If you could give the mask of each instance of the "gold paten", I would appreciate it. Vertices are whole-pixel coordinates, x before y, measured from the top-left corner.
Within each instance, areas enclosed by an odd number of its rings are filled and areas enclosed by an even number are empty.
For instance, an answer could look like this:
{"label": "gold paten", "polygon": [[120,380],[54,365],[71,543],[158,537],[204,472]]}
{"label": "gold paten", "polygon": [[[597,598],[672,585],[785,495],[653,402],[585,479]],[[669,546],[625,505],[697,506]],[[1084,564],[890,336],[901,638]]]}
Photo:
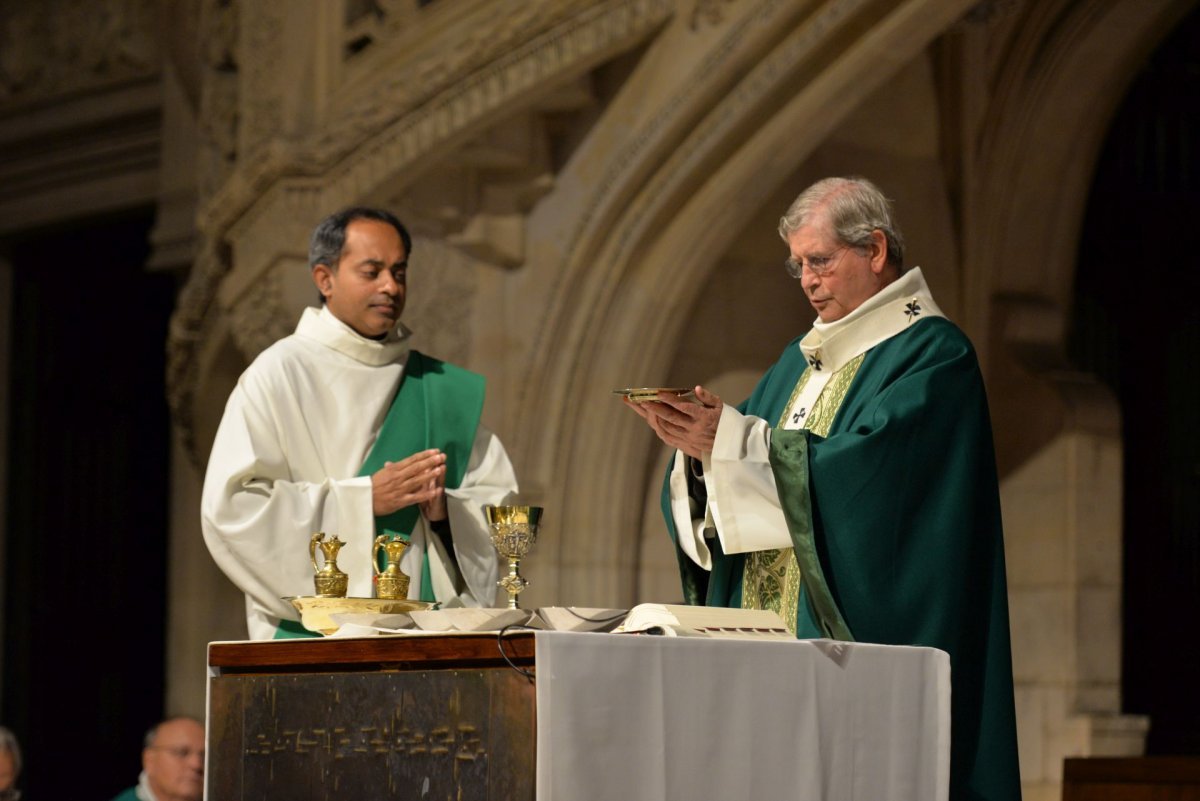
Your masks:
{"label": "gold paten", "polygon": [[543,508],[534,506],[492,506],[485,506],[485,512],[491,532],[491,539],[498,553],[509,561],[509,573],[496,583],[508,592],[508,609],[518,609],[518,595],[530,583],[519,574],[519,562],[529,551],[535,543]]}
{"label": "gold paten", "polygon": [[436,603],[402,599],[360,598],[350,597],[332,598],[328,597],[288,597],[283,599],[290,602],[300,613],[303,626],[311,631],[316,631],[326,635],[334,633],[340,626],[330,616],[341,613],[374,614],[395,614],[434,608]]}
{"label": "gold paten", "polygon": [[[348,585],[348,575],[339,569],[336,562],[337,554],[344,544],[335,534],[326,541],[324,532],[318,532],[313,535],[310,541],[310,560],[315,571],[314,582],[316,595],[325,598],[337,598],[346,596]],[[324,556],[325,566],[318,566],[316,552],[318,545]]]}
{"label": "gold paten", "polygon": [[[407,542],[400,537],[390,538],[386,535],[380,535],[375,539],[372,554],[372,565],[376,578],[376,596],[380,599],[403,599],[407,597],[411,578],[402,572],[399,566],[404,551],[407,547]],[[379,567],[379,554],[382,549],[387,554],[387,567],[381,571]]]}
{"label": "gold paten", "polygon": [[639,388],[626,388],[613,390],[614,394],[622,395],[635,403],[660,400],[659,393],[668,393],[676,396],[684,400],[696,400],[693,390],[688,388],[656,387],[641,387]]}

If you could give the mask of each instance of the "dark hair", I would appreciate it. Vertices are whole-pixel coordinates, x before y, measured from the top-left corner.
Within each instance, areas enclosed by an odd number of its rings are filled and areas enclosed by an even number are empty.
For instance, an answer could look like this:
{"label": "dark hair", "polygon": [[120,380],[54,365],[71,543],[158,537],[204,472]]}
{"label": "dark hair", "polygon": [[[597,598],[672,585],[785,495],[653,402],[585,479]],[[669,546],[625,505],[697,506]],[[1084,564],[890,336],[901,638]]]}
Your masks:
{"label": "dark hair", "polygon": [[344,247],[347,227],[352,222],[358,220],[373,220],[389,224],[396,229],[401,239],[406,256],[411,256],[412,242],[410,234],[398,218],[386,210],[367,207],[350,207],[330,215],[320,222],[314,230],[310,240],[309,251],[309,270],[321,263],[336,271]]}

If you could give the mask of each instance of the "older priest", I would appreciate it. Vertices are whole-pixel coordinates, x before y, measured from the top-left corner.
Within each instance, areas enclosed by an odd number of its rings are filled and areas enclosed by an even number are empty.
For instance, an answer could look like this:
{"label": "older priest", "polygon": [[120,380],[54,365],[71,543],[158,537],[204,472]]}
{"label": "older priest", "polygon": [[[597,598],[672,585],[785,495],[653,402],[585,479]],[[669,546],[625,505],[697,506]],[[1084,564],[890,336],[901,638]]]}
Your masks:
{"label": "older priest", "polygon": [[381,209],[351,208],[328,217],[313,233],[309,263],[324,306],[306,309],[294,333],[268,348],[246,369],[230,397],[209,460],[201,506],[204,538],[217,564],[245,594],[250,638],[306,636],[285,596],[310,595],[314,592],[308,546],[312,533],[324,531],[346,542],[337,561],[349,577],[349,596],[372,597],[371,545],[378,533],[411,538],[400,568],[411,577],[410,597],[439,601],[445,606],[491,606],[494,600],[499,565],[482,512],[483,505],[502,503],[518,491],[509,458],[498,438],[479,423],[485,393],[483,377],[409,349],[409,332],[399,321],[406,297],[406,275],[413,242],[399,220]]}
{"label": "older priest", "polygon": [[992,436],[982,378],[971,343],[938,309],[919,269],[904,272],[903,245],[888,202],[875,186],[861,178],[821,180],[800,195],[780,222],[780,233],[790,248],[789,268],[819,316],[811,331],[789,344],[746,401],[734,409],[700,386],[696,404],[662,393],[659,401],[632,406],[665,442],[679,449],[664,486],[663,509],[678,553],[686,598],[692,603],[774,609],[795,626],[796,636],[937,647],[951,655],[952,727],[950,798],[1016,800],[1020,795],[1003,544]]}

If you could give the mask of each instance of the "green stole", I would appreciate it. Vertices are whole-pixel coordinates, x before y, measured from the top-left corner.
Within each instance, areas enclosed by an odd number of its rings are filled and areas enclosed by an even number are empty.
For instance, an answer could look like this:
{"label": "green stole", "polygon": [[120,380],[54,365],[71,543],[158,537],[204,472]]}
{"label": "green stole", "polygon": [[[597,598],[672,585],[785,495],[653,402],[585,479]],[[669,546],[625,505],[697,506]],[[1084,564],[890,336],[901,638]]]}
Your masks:
{"label": "green stole", "polygon": [[[396,462],[425,449],[438,448],[446,455],[446,488],[458,488],[466,472],[483,406],[486,380],[480,375],[413,350],[409,355],[402,381],[374,444],[357,476],[369,476],[383,467],[386,461]],[[419,507],[412,505],[375,519],[375,536],[410,538],[420,514]],[[298,621],[281,620],[274,638],[311,637],[318,635],[305,629]],[[434,601],[427,547],[422,564],[421,601]]]}
{"label": "green stole", "polygon": [[[781,497],[784,516],[788,524],[800,577],[798,596],[788,612],[795,617],[785,621],[792,632],[800,636],[850,640],[854,639],[824,576],[813,529],[808,456],[810,431],[774,428],[769,456],[778,484],[793,483],[799,490],[790,498]],[[675,549],[683,586],[684,599],[687,604],[751,608],[746,602],[744,582],[748,553],[724,554],[718,537],[708,542],[713,553],[713,570],[705,571],[693,562],[678,545],[670,504],[669,481],[672,464],[669,460],[661,497],[661,506]],[[739,412],[779,420],[794,398],[808,366],[797,339],[787,347],[779,360],[764,376],[751,396],[737,407]],[[844,386],[835,378],[825,390],[832,398],[831,418],[835,420],[841,404],[864,359],[856,358],[844,367]],[[802,620],[816,623],[818,631],[799,632]],[[780,562],[790,559],[792,553],[781,551]]]}
{"label": "green stole", "polygon": [[808,474],[808,440],[804,430],[826,437],[866,354],[860,354],[849,361],[834,374],[814,403],[801,430],[784,429],[785,417],[813,372],[803,371],[773,433],[769,457],[780,491],[781,506],[793,543],[793,548],[748,553],[744,570],[742,608],[767,608],[779,612],[792,633],[796,634],[801,585],[805,586],[815,619],[824,638],[850,641],[854,639],[830,592],[816,548]]}

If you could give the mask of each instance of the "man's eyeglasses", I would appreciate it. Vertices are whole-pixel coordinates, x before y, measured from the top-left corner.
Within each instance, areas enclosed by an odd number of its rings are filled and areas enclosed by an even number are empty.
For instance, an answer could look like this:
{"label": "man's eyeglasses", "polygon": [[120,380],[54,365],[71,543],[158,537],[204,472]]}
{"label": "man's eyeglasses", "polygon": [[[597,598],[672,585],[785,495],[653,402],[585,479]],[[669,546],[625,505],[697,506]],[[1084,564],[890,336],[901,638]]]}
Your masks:
{"label": "man's eyeglasses", "polygon": [[195,749],[184,746],[150,746],[150,750],[161,750],[180,760],[185,760],[194,755],[198,755],[203,761],[205,757],[205,749]]}
{"label": "man's eyeglasses", "polygon": [[825,256],[810,256],[806,259],[787,258],[784,263],[785,268],[790,276],[798,279],[802,277],[803,270],[806,266],[809,271],[818,276],[823,277],[831,273],[840,261],[841,256],[848,248],[842,247]]}

